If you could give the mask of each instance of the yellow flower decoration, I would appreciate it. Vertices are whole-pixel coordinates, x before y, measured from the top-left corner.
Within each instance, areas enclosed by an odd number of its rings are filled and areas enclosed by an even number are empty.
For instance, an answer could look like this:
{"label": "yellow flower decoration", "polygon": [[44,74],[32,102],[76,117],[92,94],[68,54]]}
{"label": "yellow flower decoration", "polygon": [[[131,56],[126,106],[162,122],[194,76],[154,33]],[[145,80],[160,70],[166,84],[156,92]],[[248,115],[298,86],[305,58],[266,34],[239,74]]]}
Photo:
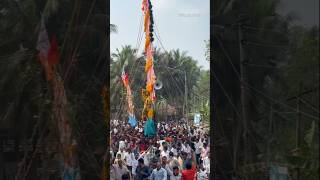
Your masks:
{"label": "yellow flower decoration", "polygon": [[148,112],[148,118],[152,118],[154,113],[153,114],[153,109],[149,109]]}

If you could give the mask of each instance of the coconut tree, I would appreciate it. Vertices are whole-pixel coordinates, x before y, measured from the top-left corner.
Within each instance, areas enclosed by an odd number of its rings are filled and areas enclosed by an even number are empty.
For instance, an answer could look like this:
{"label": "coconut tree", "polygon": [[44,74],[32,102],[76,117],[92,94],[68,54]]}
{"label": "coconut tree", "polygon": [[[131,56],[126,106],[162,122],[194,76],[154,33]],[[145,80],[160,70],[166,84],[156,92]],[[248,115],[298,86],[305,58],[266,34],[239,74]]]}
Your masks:
{"label": "coconut tree", "polygon": [[[163,83],[163,88],[156,91],[157,96],[166,99],[167,103],[172,105],[178,107],[183,105],[185,96],[184,92],[185,74],[186,72],[187,80],[187,88],[191,90],[197,81],[200,70],[197,66],[195,60],[186,54],[186,52],[181,53],[178,49],[170,52],[161,52],[156,49],[154,54],[155,64],[155,70],[157,79]],[[134,101],[137,112],[144,106],[140,95],[141,89],[145,88],[145,80],[146,76],[144,70],[145,61],[143,57],[137,57],[136,51],[129,46],[125,46],[112,55],[113,60],[110,68],[111,72],[111,101],[118,105],[125,100],[120,97],[124,97],[123,86],[120,78],[123,67],[129,73],[130,83],[133,93]],[[188,96],[190,99],[192,91],[188,92]]]}
{"label": "coconut tree", "polygon": [[[285,46],[288,42],[287,34],[288,30],[289,19],[276,14],[276,9],[279,3],[277,0],[258,1],[248,0],[244,2],[236,0],[228,1],[214,1],[214,16],[213,18],[215,33],[212,41],[214,62],[212,71],[214,82],[212,86],[214,90],[214,101],[217,114],[216,128],[218,127],[216,134],[218,146],[223,149],[222,164],[219,162],[223,169],[228,169],[232,172],[236,172],[240,166],[239,162],[244,162],[242,149],[243,149],[241,135],[243,131],[241,111],[240,90],[240,64],[238,32],[238,24],[239,16],[244,16],[248,19],[242,27],[243,35],[248,42],[242,46],[245,53],[246,67],[248,74],[247,83],[252,87],[266,93],[265,89],[266,77],[276,78],[276,68],[272,68],[272,63],[279,63],[285,56],[285,49],[273,45],[281,45]],[[260,129],[256,128],[256,121],[252,121],[261,118],[261,107],[256,105],[264,101],[266,99],[257,96],[252,89],[247,86],[247,97],[249,104],[247,108],[248,116],[248,128],[249,134],[247,138],[250,142],[251,147],[247,147],[250,151],[250,162],[258,161],[257,153],[266,152],[266,143],[258,143],[264,141],[266,137],[264,133],[259,133]],[[224,139],[220,147],[219,144],[219,139]]]}
{"label": "coconut tree", "polygon": [[[169,104],[174,105],[183,105],[184,101],[185,91],[185,74],[186,76],[187,89],[191,90],[196,83],[199,78],[200,69],[197,65],[196,61],[191,57],[187,55],[187,52],[182,52],[179,50],[172,50],[174,51],[166,52],[160,56],[156,56],[156,60],[155,70],[157,73],[158,78],[162,81],[164,89],[159,90],[159,93],[168,100]],[[191,98],[191,91],[189,91],[187,95],[188,99]]]}
{"label": "coconut tree", "polygon": [[142,75],[143,70],[142,69],[142,63],[139,67],[138,63],[137,65],[138,59],[136,55],[136,50],[129,46],[123,46],[120,50],[118,49],[112,55],[112,62],[110,65],[110,92],[111,92],[110,96],[112,104],[112,108],[117,110],[116,113],[118,115],[122,115],[125,111],[125,89],[122,83],[121,76],[123,69],[129,76],[129,81],[134,99],[134,103],[136,107],[140,107],[136,105],[138,96],[140,91],[136,91],[136,84],[142,84],[138,82]]}

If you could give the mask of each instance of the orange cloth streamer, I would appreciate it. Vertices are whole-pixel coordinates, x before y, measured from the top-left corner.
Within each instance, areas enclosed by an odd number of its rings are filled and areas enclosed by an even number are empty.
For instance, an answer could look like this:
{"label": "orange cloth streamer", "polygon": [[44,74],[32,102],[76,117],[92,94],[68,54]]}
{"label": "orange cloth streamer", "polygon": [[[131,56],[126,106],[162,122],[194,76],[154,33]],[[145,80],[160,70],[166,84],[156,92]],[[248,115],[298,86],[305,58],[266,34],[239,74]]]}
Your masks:
{"label": "orange cloth streamer", "polygon": [[149,83],[148,83],[146,88],[149,93],[151,93],[153,90],[153,84]]}
{"label": "orange cloth streamer", "polygon": [[147,10],[144,19],[145,17],[144,22],[144,32],[147,32],[149,29],[149,25],[150,15],[150,11],[148,10]]}
{"label": "orange cloth streamer", "polygon": [[53,70],[53,66],[49,65],[48,61],[41,61],[41,63],[45,71],[46,75],[47,81],[51,81],[53,78],[54,73]]}
{"label": "orange cloth streamer", "polygon": [[146,73],[151,67],[153,63],[153,62],[151,58],[147,58],[145,68]]}
{"label": "orange cloth streamer", "polygon": [[146,53],[148,49],[150,44],[150,37],[148,34],[146,37],[145,47],[145,51]]}

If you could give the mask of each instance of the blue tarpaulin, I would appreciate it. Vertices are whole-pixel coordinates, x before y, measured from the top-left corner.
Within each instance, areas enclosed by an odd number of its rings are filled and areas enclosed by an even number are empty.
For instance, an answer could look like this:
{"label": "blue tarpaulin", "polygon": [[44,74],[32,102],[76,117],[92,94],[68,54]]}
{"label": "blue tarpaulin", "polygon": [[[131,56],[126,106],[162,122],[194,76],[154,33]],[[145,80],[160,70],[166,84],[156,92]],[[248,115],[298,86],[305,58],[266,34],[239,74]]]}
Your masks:
{"label": "blue tarpaulin", "polygon": [[136,116],[129,116],[129,120],[128,123],[133,127],[135,127],[137,125],[137,121],[135,117]]}

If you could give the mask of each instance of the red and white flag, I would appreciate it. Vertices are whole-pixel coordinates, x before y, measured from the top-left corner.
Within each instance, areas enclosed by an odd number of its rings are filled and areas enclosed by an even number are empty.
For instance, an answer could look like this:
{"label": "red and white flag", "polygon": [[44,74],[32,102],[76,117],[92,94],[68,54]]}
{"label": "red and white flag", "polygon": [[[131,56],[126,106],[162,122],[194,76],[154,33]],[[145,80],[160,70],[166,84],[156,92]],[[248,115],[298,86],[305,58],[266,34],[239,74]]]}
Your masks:
{"label": "red and white flag", "polygon": [[48,62],[50,66],[58,64],[59,60],[59,56],[58,45],[57,39],[55,35],[53,35],[51,42],[50,48],[48,52]]}
{"label": "red and white flag", "polygon": [[39,34],[36,48],[39,52],[39,55],[40,61],[47,61],[49,49],[50,49],[50,44],[48,35],[46,29],[44,19],[44,17],[42,17],[41,22]]}

